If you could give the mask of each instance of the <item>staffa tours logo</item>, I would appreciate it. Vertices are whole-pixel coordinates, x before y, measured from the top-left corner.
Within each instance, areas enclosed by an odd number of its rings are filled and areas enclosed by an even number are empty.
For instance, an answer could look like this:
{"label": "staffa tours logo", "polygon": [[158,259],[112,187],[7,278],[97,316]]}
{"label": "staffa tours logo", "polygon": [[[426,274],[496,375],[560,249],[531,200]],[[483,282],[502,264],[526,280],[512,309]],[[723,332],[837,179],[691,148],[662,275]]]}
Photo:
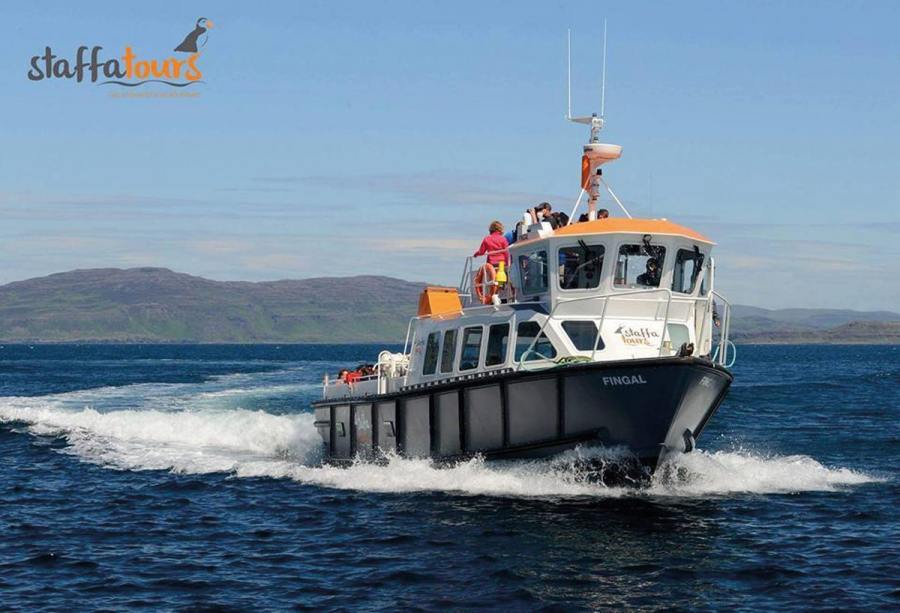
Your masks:
{"label": "staffa tours logo", "polygon": [[135,88],[152,82],[178,88],[182,88],[202,82],[203,74],[199,61],[201,54],[200,50],[208,41],[208,32],[214,24],[203,16],[197,20],[194,28],[173,51],[177,54],[163,59],[145,58],[128,45],[120,56],[104,59],[102,46],[81,46],[76,50],[74,61],[55,55],[51,47],[46,46],[43,54],[33,56],[30,61],[31,68],[27,74],[29,81],[41,81],[47,79],[72,79],[80,83],[87,79],[96,85],[115,85]]}
{"label": "staffa tours logo", "polygon": [[626,345],[639,346],[656,346],[658,342],[659,336],[658,332],[647,327],[642,327],[636,329],[626,324],[620,324],[614,333],[620,336],[621,341]]}

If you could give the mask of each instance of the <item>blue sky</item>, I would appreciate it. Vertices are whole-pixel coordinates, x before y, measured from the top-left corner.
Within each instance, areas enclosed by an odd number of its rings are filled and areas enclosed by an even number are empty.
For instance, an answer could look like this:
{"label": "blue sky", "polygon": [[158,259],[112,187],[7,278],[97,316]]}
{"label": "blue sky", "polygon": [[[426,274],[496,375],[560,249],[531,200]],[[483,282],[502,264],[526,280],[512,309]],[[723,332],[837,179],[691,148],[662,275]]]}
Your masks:
{"label": "blue sky", "polygon": [[[4,36],[0,38],[0,108],[3,118],[0,172],[0,282],[88,267],[161,266],[218,279],[261,280],[329,275],[378,274],[455,284],[465,256],[474,251],[491,219],[514,220],[524,207],[546,199],[568,211],[577,196],[581,147],[588,131],[565,122],[565,29],[572,27],[575,112],[598,110],[602,18],[610,22],[605,140],[623,145],[623,157],[605,172],[610,183],[637,216],[666,217],[696,228],[717,240],[718,286],[736,302],[771,307],[808,306],[900,310],[900,208],[900,35],[900,2],[593,2],[313,2],[265,3],[208,2],[148,4],[42,2],[3,5]],[[106,57],[119,56],[127,44],[146,57],[167,57],[201,15],[215,22],[200,59],[205,83],[191,87],[197,98],[113,98],[108,87],[55,79],[28,81],[29,59],[47,47],[70,59],[79,45],[103,45]],[[146,85],[142,91],[171,91]]]}

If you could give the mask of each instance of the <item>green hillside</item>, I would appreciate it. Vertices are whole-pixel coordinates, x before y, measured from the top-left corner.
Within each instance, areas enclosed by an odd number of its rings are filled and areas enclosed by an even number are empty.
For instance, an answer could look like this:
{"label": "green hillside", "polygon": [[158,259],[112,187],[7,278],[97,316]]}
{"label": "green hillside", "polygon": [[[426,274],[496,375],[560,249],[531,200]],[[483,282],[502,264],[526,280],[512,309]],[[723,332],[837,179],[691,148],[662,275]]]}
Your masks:
{"label": "green hillside", "polygon": [[80,341],[159,342],[396,342],[404,338],[409,317],[415,314],[418,296],[424,284],[373,276],[259,282],[219,282],[159,268],[77,270],[0,286],[0,338],[6,342],[25,341],[61,342]]}
{"label": "green hillside", "polygon": [[[367,276],[259,282],[220,282],[158,268],[75,270],[0,286],[0,342],[92,342],[309,343],[403,342],[409,318],[415,314],[419,294],[424,284],[387,277]],[[824,309],[796,309],[772,310],[736,305],[732,322],[732,338],[740,343],[900,343],[900,313]]]}

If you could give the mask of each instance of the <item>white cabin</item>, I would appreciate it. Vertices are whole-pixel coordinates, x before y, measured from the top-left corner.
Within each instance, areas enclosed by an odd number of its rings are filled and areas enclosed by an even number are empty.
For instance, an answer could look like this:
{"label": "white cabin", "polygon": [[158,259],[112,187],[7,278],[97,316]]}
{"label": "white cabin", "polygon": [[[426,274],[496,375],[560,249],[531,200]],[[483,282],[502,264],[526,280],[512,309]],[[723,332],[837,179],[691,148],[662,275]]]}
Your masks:
{"label": "white cabin", "polygon": [[339,381],[325,385],[325,398],[379,394],[526,369],[533,370],[558,367],[568,363],[640,360],[677,356],[700,356],[724,365],[728,364],[728,302],[714,290],[713,242],[694,230],[662,219],[610,218],[571,224],[553,231],[537,229],[509,247],[511,263],[506,284],[484,281],[480,287],[475,281],[483,265],[469,257],[458,288],[426,288],[421,296],[418,315],[411,320],[403,355],[382,352],[375,377],[349,384]]}

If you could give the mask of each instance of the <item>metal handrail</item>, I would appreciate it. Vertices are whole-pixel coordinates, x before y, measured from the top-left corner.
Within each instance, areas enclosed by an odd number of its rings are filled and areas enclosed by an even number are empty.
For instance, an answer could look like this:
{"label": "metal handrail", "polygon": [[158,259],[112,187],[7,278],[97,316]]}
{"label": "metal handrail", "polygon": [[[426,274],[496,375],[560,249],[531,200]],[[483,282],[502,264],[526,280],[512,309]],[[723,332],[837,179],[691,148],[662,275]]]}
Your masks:
{"label": "metal handrail", "polygon": [[[545,319],[538,334],[518,361],[517,367],[521,368],[524,358],[533,351],[535,345],[560,306],[590,300],[603,300],[597,335],[591,354],[591,360],[595,362],[601,334],[610,299],[634,295],[654,294],[662,292],[666,294],[666,305],[663,323],[663,335],[661,336],[659,356],[662,356],[673,294],[670,288],[655,288],[612,293],[558,300]],[[710,317],[714,298],[718,298],[724,305],[722,332],[719,345],[727,344],[729,339],[731,311],[731,303],[717,291],[711,290],[704,296],[677,296],[676,302],[705,302],[704,315],[697,338],[698,347],[702,348],[705,340],[706,320]],[[419,319],[431,316],[417,316],[411,318],[408,325],[406,340],[404,344],[404,353],[409,354],[411,333],[413,342],[416,336],[412,324]],[[479,305],[465,308],[466,312],[481,310],[499,310],[497,305]],[[727,361],[727,347],[719,356],[719,361],[723,366]],[[538,301],[529,301],[527,304],[543,305]],[[711,335],[710,340],[710,353],[714,343]]]}
{"label": "metal handrail", "polygon": [[604,305],[601,311],[601,318],[598,325],[597,337],[592,355],[592,361],[596,360],[595,355],[606,314],[607,306],[610,298],[632,295],[652,294],[662,292],[667,295],[666,310],[666,317],[661,338],[660,357],[662,353],[662,346],[665,336],[665,326],[668,320],[669,306],[672,299],[672,291],[668,288],[656,288],[654,289],[646,289],[591,296],[586,296],[557,301],[547,316],[535,338],[520,358],[517,364],[517,371],[522,368],[524,358],[532,352],[537,342],[554,316],[560,306],[578,302],[603,299]]}
{"label": "metal handrail", "polygon": [[[666,303],[663,321],[663,332],[660,339],[659,357],[663,356],[673,296],[672,290],[668,288],[649,289],[610,293],[596,296],[588,296],[558,301],[545,319],[535,338],[517,362],[517,370],[523,369],[526,356],[534,352],[534,348],[549,324],[556,316],[557,309],[561,306],[576,302],[592,300],[603,300],[600,317],[597,327],[597,335],[591,353],[591,361],[596,361],[596,356],[610,299],[632,295],[637,295],[662,293],[666,294]],[[697,336],[698,346],[702,348],[704,343],[705,321],[710,316],[714,298],[718,298],[723,304],[725,308],[722,332],[719,345],[724,348],[717,352],[718,363],[724,366],[727,362],[731,308],[730,302],[717,292],[711,291],[705,296],[679,296],[674,298],[676,302],[691,302],[695,304],[705,302],[704,316],[700,332]],[[710,337],[710,351],[712,352],[713,339]]]}
{"label": "metal handrail", "polygon": [[720,365],[725,366],[728,362],[728,344],[730,340],[730,329],[732,308],[730,303],[722,294],[712,289],[708,294],[711,306],[713,299],[717,298],[725,305],[722,324],[722,331],[720,337],[719,347],[721,347],[719,358]]}
{"label": "metal handrail", "polygon": [[377,374],[363,376],[350,382],[346,381],[341,378],[329,379],[326,385],[330,386],[339,385],[353,385],[362,382],[366,382],[379,379],[380,375],[376,373]]}
{"label": "metal handrail", "polygon": [[[487,252],[481,256],[468,256],[465,261],[464,267],[460,283],[457,289],[459,297],[466,298],[467,304],[471,304],[473,297],[474,278],[477,273],[473,265],[476,257],[486,257],[490,255],[504,253],[509,253],[509,248]],[[513,290],[514,286],[513,282],[509,282],[504,286],[500,287],[501,292],[507,290],[505,295],[500,297],[508,299],[507,301],[514,300],[515,295]],[[511,263],[507,271],[507,275],[511,274]]]}
{"label": "metal handrail", "polygon": [[[706,321],[711,318],[711,301],[707,300],[707,304],[703,310],[703,316],[701,319],[699,330],[696,329],[696,321],[695,324],[695,333],[696,335],[698,348],[702,351],[705,342],[704,335],[706,328]],[[712,338],[710,338],[710,353],[712,350]],[[695,307],[695,319],[697,312]]]}
{"label": "metal handrail", "polygon": [[471,268],[474,256],[468,256],[465,261],[464,267],[458,290],[458,295],[463,296],[470,297],[471,293]]}
{"label": "metal handrail", "polygon": [[706,340],[707,328],[707,320],[712,320],[715,300],[718,299],[723,305],[723,313],[721,330],[719,342],[714,351],[714,331],[711,327],[709,331],[710,350],[708,354],[712,356],[712,361],[728,368],[728,351],[727,346],[730,341],[730,328],[732,308],[731,303],[720,293],[714,290],[709,290],[706,296],[699,297],[695,299],[705,301],[704,316],[700,323],[700,327],[696,334],[698,346],[702,349]]}
{"label": "metal handrail", "polygon": [[[536,336],[516,363],[516,370],[524,370],[525,358],[532,354],[537,343],[551,321],[555,319],[557,311],[560,307],[573,303],[599,300],[603,301],[594,344],[591,353],[591,361],[595,361],[610,300],[624,297],[650,295],[662,293],[666,298],[658,356],[663,356],[673,300],[681,303],[692,302],[696,313],[697,303],[705,302],[704,315],[696,340],[699,350],[705,346],[706,320],[711,318],[715,298],[722,302],[724,308],[722,330],[717,351],[713,354],[714,339],[710,328],[710,355],[714,355],[713,360],[723,366],[727,365],[729,354],[728,349],[731,313],[731,303],[717,291],[711,290],[705,296],[675,295],[671,288],[652,288],[626,291],[564,299],[559,299],[546,316]],[[404,354],[410,355],[412,347],[409,342],[414,346],[418,331],[414,324],[417,320],[432,316],[415,316],[410,319],[404,346]],[[465,313],[482,310],[498,311],[502,305],[478,305],[463,308]],[[522,305],[532,304],[543,306],[541,301],[530,301]],[[408,371],[404,378],[406,383],[412,372]]]}

